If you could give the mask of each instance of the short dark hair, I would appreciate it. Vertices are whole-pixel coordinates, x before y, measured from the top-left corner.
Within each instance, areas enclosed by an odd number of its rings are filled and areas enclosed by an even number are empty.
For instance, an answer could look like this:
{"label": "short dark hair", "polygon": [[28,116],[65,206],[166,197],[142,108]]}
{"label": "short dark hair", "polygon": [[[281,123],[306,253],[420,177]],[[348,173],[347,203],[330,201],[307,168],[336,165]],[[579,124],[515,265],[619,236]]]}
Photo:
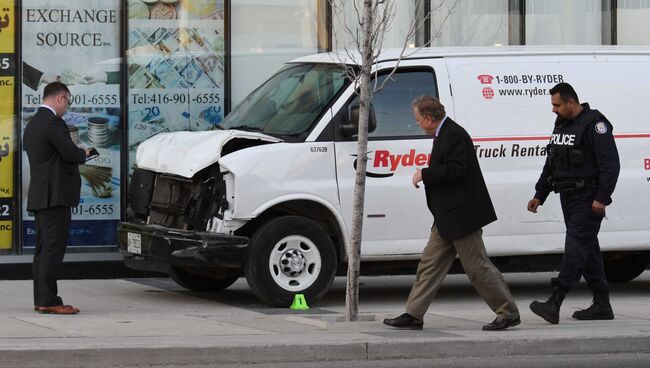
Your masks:
{"label": "short dark hair", "polygon": [[56,81],[50,83],[45,86],[43,93],[43,99],[47,98],[51,96],[55,96],[60,94],[63,92],[69,94],[70,94],[70,92],[67,86],[60,82]]}
{"label": "short dark hair", "polygon": [[554,95],[559,93],[562,101],[567,102],[570,100],[574,100],[577,104],[579,101],[577,94],[572,86],[568,83],[563,82],[558,84],[557,84],[549,90],[550,95]]}
{"label": "short dark hair", "polygon": [[435,121],[443,119],[446,115],[445,109],[438,99],[432,96],[428,95],[423,95],[413,100],[411,106],[417,108],[417,110],[421,116],[429,116]]}

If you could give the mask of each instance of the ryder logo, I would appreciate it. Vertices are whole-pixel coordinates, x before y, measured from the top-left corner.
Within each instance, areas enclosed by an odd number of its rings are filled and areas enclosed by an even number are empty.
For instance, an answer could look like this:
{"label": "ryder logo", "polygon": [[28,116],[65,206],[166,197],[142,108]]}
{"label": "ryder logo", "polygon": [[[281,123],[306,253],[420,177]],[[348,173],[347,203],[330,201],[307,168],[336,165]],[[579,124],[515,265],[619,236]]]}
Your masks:
{"label": "ryder logo", "polygon": [[[388,150],[377,150],[372,161],[366,171],[366,176],[369,177],[380,178],[391,177],[400,166],[403,167],[422,166],[427,165],[430,159],[430,154],[416,154],[415,149],[411,149],[408,153],[402,154],[396,154],[392,153]],[[355,159],[353,166],[356,171],[357,159]],[[369,162],[372,159],[368,158]]]}

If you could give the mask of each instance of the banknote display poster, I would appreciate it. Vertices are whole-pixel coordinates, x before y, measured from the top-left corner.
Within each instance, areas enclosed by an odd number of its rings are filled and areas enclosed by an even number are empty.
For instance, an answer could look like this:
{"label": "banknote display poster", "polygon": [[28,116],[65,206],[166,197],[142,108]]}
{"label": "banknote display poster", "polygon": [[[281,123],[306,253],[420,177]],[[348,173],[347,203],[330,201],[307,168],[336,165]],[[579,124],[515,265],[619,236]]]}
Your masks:
{"label": "banknote display poster", "polygon": [[129,169],[134,167],[136,149],[142,141],[160,132],[215,129],[222,121],[224,114],[224,5],[222,0],[159,0],[129,0],[127,12],[128,20],[127,54],[128,74],[128,117]]}
{"label": "banknote display poster", "polygon": [[[72,95],[72,104],[63,117],[69,128],[72,140],[81,147],[95,147],[101,155],[79,167],[82,178],[81,200],[79,206],[73,209],[70,244],[74,246],[116,246],[115,230],[120,217],[120,139],[123,124],[120,120],[120,0],[22,0],[22,112],[21,117],[23,130],[40,105],[44,86],[51,81],[61,81],[69,87]],[[22,150],[22,166],[23,247],[35,246],[35,220],[26,212],[27,194],[30,179],[27,155]]]}
{"label": "banknote display poster", "polygon": [[14,85],[15,75],[14,18],[14,1],[0,0],[0,251],[11,250],[12,246],[13,231],[16,213],[14,207],[14,155],[15,151],[14,130]]}

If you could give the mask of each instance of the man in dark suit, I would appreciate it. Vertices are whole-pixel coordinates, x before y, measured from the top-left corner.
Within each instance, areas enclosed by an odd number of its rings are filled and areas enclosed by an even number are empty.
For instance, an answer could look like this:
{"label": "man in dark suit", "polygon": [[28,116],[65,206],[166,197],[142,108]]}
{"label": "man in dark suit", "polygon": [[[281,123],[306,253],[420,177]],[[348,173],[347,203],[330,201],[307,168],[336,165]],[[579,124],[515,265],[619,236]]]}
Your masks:
{"label": "man in dark suit", "polygon": [[34,296],[34,309],[42,313],[65,314],[76,314],[80,310],[69,305],[64,305],[58,294],[57,275],[62,265],[67,245],[71,220],[71,208],[79,204],[81,181],[78,166],[84,163],[90,150],[77,147],[71,139],[68,128],[62,117],[72,101],[68,88],[62,83],[54,82],[45,86],[43,94],[43,103],[25,128],[23,140],[30,164],[30,182],[28,194],[27,210],[34,213],[37,231],[37,238],[33,264]]}
{"label": "man in dark suit", "polygon": [[416,189],[420,181],[424,183],[428,206],[434,217],[429,240],[423,252],[417,271],[416,279],[407,301],[406,312],[398,317],[383,320],[388,326],[405,329],[422,329],[424,315],[448,272],[457,254],[473,286],[497,316],[491,323],[483,326],[483,330],[503,330],[521,323],[517,306],[501,274],[488,258],[482,238],[482,227],[496,220],[496,215],[482,175],[471,137],[462,127],[446,116],[444,106],[433,96],[421,96],[413,101],[412,107],[416,122],[427,133],[434,137],[433,147],[428,168],[418,169],[411,180]]}

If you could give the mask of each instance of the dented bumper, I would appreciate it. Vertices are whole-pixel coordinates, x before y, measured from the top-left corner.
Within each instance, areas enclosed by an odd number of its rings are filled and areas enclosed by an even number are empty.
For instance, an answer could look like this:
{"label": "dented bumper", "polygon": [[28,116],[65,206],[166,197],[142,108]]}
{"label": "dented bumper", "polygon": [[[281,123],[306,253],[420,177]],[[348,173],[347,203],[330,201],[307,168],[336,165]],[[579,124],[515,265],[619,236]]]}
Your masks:
{"label": "dented bumper", "polygon": [[118,226],[117,233],[119,249],[127,266],[136,269],[150,271],[168,272],[170,265],[177,266],[206,267],[222,267],[237,268],[241,266],[245,250],[248,243],[248,238],[239,236],[208,232],[188,231],[172,229],[156,225],[149,225],[121,222]]}

